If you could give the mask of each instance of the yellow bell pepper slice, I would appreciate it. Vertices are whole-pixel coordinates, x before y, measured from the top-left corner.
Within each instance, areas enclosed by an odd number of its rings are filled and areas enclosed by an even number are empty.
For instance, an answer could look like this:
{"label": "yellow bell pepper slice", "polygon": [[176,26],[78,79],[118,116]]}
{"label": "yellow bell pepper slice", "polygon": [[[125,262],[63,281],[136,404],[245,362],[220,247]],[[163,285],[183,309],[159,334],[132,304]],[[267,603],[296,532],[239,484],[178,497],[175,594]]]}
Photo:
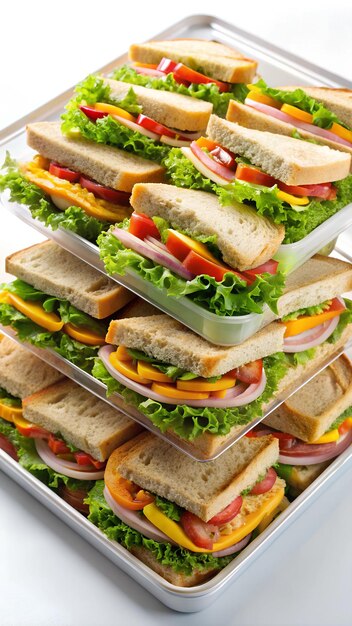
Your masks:
{"label": "yellow bell pepper slice", "polygon": [[138,361],[137,366],[137,370],[139,375],[143,377],[148,378],[153,381],[157,382],[166,383],[171,383],[174,381],[169,377],[156,368],[152,364],[142,361]]}
{"label": "yellow bell pepper slice", "polygon": [[54,313],[49,313],[45,311],[40,303],[30,301],[26,301],[17,295],[10,292],[8,292],[8,297],[11,304],[19,311],[25,315],[35,323],[49,331],[54,332],[60,331],[63,328],[64,324],[58,315]]}
{"label": "yellow bell pepper slice", "polygon": [[0,305],[1,303],[6,304],[10,304],[9,296],[9,292],[3,291],[4,292],[0,292]]}
{"label": "yellow bell pepper slice", "polygon": [[151,387],[152,391],[154,391],[159,394],[167,397],[188,400],[200,400],[209,398],[209,393],[204,392],[200,392],[184,391],[177,389],[176,386],[171,385],[167,384],[159,383],[154,382]]}
{"label": "yellow bell pepper slice", "polygon": [[[188,236],[172,229],[168,229],[168,236],[178,242],[182,247],[187,248],[189,252],[192,250],[204,258],[217,264],[217,265],[221,264],[217,258],[211,254],[206,245],[200,242],[195,240]],[[186,252],[185,256],[188,254]]]}
{"label": "yellow bell pepper slice", "polygon": [[313,122],[313,115],[302,110],[296,107],[289,104],[283,104],[281,108],[281,111],[303,122],[312,124]]}
{"label": "yellow bell pepper slice", "polygon": [[339,124],[334,122],[329,130],[333,133],[337,135],[341,138],[346,140],[347,141],[352,143],[352,131],[345,128]]}
{"label": "yellow bell pepper slice", "polygon": [[210,382],[205,379],[200,377],[189,381],[177,380],[177,389],[191,391],[209,392],[229,389],[235,386],[236,380],[233,376],[223,375],[218,381],[214,382]]}
{"label": "yellow bell pepper slice", "polygon": [[16,418],[18,418],[22,417],[23,410],[22,407],[15,407],[7,405],[2,403],[0,398],[0,418],[4,419],[6,421],[13,423]]}
{"label": "yellow bell pepper slice", "polygon": [[210,397],[215,398],[221,399],[225,397],[226,395],[227,390],[225,388],[224,390],[220,390],[211,392]]}
{"label": "yellow bell pepper slice", "polygon": [[248,514],[245,518],[243,525],[237,528],[231,533],[226,535],[222,535],[218,541],[213,544],[213,548],[209,550],[204,549],[197,546],[191,541],[183,530],[180,524],[170,519],[153,503],[144,507],[143,512],[147,519],[174,541],[183,547],[197,553],[209,553],[225,549],[240,541],[257,527],[263,518],[271,513],[280,503],[284,495],[284,488],[279,488],[257,511]]}
{"label": "yellow bell pepper slice", "polygon": [[338,310],[334,311],[330,311],[324,312],[320,314],[309,316],[302,316],[294,320],[289,320],[284,323],[286,327],[285,335],[283,336],[288,337],[296,335],[313,328],[337,316],[341,315],[342,310]]}
{"label": "yellow bell pepper slice", "polygon": [[90,329],[83,327],[78,327],[70,323],[66,323],[63,328],[63,331],[68,335],[74,339],[84,344],[94,346],[101,345],[105,345],[105,337],[98,334]]}
{"label": "yellow bell pepper slice", "polygon": [[111,364],[115,369],[128,378],[136,382],[145,385],[149,385],[152,381],[146,378],[139,376],[137,370],[136,366],[134,365],[132,361],[126,362],[128,361],[120,361],[117,357],[116,352],[110,353],[109,359]]}
{"label": "yellow bell pepper slice", "polygon": [[128,352],[126,348],[126,347],[121,345],[120,347],[119,345],[116,351],[116,357],[121,361],[133,361],[133,359]]}
{"label": "yellow bell pepper slice", "polygon": [[111,104],[105,103],[99,103],[101,102],[94,104],[94,109],[99,111],[108,113],[111,115],[116,115],[120,117],[122,117],[130,121],[135,122],[136,118],[132,115],[126,111],[121,108]]}
{"label": "yellow bell pepper slice", "polygon": [[271,106],[275,108],[280,108],[282,104],[278,101],[270,97],[263,94],[257,89],[254,90],[252,90],[247,94],[246,98],[253,100],[266,105]]}
{"label": "yellow bell pepper slice", "polygon": [[277,197],[283,201],[287,202],[287,203],[292,205],[303,206],[309,204],[309,198],[306,196],[299,197],[292,195],[278,189],[277,193]]}
{"label": "yellow bell pepper slice", "polygon": [[338,429],[334,429],[324,434],[319,438],[313,442],[312,441],[311,445],[328,443],[337,441],[340,437],[340,435]]}

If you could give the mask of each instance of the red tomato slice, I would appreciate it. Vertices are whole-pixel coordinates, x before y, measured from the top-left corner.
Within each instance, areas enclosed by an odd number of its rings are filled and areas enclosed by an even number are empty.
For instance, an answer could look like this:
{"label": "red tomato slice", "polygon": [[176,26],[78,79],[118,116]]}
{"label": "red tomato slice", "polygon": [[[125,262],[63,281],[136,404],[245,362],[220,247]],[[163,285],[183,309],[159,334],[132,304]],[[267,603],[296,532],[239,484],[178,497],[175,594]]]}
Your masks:
{"label": "red tomato slice", "polygon": [[84,514],[87,515],[89,514],[89,506],[86,504],[84,504],[84,500],[87,496],[87,490],[83,489],[74,490],[67,487],[67,485],[62,484],[59,489],[59,494],[65,502],[66,502],[75,509]]}
{"label": "red tomato slice", "polygon": [[80,174],[68,168],[62,166],[54,162],[51,162],[49,168],[49,173],[61,179],[65,179],[72,183],[78,182],[80,178]]}
{"label": "red tomato slice", "polygon": [[218,528],[215,526],[205,522],[195,515],[187,511],[184,511],[180,519],[180,523],[184,531],[194,544],[205,549],[212,549],[215,537],[218,533]]}
{"label": "red tomato slice", "polygon": [[292,448],[296,443],[296,438],[290,434],[278,431],[276,431],[271,433],[271,434],[279,440],[279,445],[280,451],[286,451]]}
{"label": "red tomato slice", "polygon": [[216,281],[221,282],[226,272],[230,272],[236,275],[243,280],[247,282],[245,278],[239,273],[224,265],[218,265],[206,259],[192,250],[191,250],[183,262],[183,266],[191,272],[196,275],[200,275],[204,274],[213,277]]}
{"label": "red tomato slice", "polygon": [[176,138],[176,133],[165,126],[155,121],[151,118],[142,114],[139,114],[136,120],[136,123],[145,128],[159,135],[165,135],[172,138]]}
{"label": "red tomato slice", "polygon": [[24,436],[35,438],[39,438],[43,439],[48,440],[50,435],[49,431],[38,426],[26,420],[22,417],[17,417],[13,420],[18,431]]}
{"label": "red tomato slice", "polygon": [[276,184],[277,180],[273,177],[253,167],[239,163],[237,166],[236,173],[236,179],[255,184],[270,187]]}
{"label": "red tomato slice", "polygon": [[97,197],[105,200],[112,203],[125,206],[129,206],[130,194],[127,192],[116,190],[102,185],[93,181],[86,177],[81,176],[79,182],[81,186],[85,188],[90,192],[91,192]]}
{"label": "red tomato slice", "polygon": [[220,92],[227,92],[229,89],[229,85],[226,83],[209,77],[188,67],[181,63],[179,63],[172,69],[175,79],[180,79],[186,81],[190,83],[203,84],[214,83],[218,87]]}
{"label": "red tomato slice", "polygon": [[277,184],[280,190],[295,196],[306,196],[317,197],[321,198],[325,200],[329,199],[332,187],[331,183],[318,184],[314,185],[296,186],[290,186],[278,181]]}
{"label": "red tomato slice", "polygon": [[249,495],[260,495],[265,493],[271,489],[275,483],[277,476],[275,470],[271,466],[268,470],[264,479],[254,485]]}
{"label": "red tomato slice", "polygon": [[244,383],[251,384],[258,383],[260,380],[262,375],[263,363],[262,359],[258,359],[258,360],[251,362],[233,370],[232,371],[237,379]]}
{"label": "red tomato slice", "polygon": [[242,496],[238,496],[222,511],[209,520],[209,524],[214,524],[220,526],[229,523],[240,511],[242,506],[243,500]]}
{"label": "red tomato slice", "polygon": [[2,450],[8,454],[10,456],[16,461],[18,461],[18,458],[16,450],[12,443],[2,434],[0,434],[0,450]]}
{"label": "red tomato slice", "polygon": [[264,273],[269,273],[273,275],[277,273],[278,266],[278,262],[271,258],[270,260],[263,264],[255,268],[243,271],[242,274],[248,279],[254,281],[257,275],[260,275]]}
{"label": "red tomato slice", "polygon": [[77,451],[79,452],[74,452],[74,458],[78,465],[92,465],[95,469],[99,470],[104,468],[106,464],[103,460],[103,462],[95,460],[91,455],[82,451]]}
{"label": "red tomato slice", "polygon": [[80,109],[87,117],[93,121],[95,121],[100,118],[106,117],[109,114],[106,112],[98,111],[92,107],[81,105],[80,104]]}
{"label": "red tomato slice", "polygon": [[167,74],[173,72],[173,71],[177,65],[177,63],[168,58],[163,57],[156,68],[159,71],[163,72]]}
{"label": "red tomato slice", "polygon": [[237,164],[235,160],[235,155],[231,152],[219,146],[218,146],[210,151],[211,156],[216,162],[235,172]]}
{"label": "red tomato slice", "polygon": [[157,228],[152,219],[143,213],[139,213],[133,212],[130,219],[129,232],[135,236],[143,240],[148,236],[150,236],[160,240],[160,234]]}
{"label": "red tomato slice", "polygon": [[337,195],[337,188],[333,185],[332,184],[329,196],[325,199],[332,201],[336,199]]}
{"label": "red tomato slice", "polygon": [[70,448],[66,445],[64,441],[60,439],[55,437],[51,432],[49,436],[48,443],[49,447],[54,454],[58,455],[65,454],[63,455],[70,454],[71,452]]}

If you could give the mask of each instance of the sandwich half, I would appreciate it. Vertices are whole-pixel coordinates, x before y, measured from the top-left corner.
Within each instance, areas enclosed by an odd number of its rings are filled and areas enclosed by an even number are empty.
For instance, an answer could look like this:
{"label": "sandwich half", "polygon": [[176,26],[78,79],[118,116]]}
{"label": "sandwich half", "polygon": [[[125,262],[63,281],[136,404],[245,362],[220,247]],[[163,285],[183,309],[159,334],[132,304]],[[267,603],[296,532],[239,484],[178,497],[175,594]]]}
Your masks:
{"label": "sandwich half", "polygon": [[111,316],[134,298],[132,294],[53,242],[49,240],[12,254],[6,258],[6,270],[18,277],[14,282],[1,285],[0,308],[0,323],[4,326],[12,326],[21,341],[27,341],[38,347],[52,349],[86,371],[90,371],[99,347],[105,343],[105,335]]}
{"label": "sandwich half", "polygon": [[119,542],[155,571],[173,584],[186,587],[200,584],[224,568],[249,541],[264,519],[279,508],[284,495],[284,481],[277,476],[272,466],[278,459],[278,443],[271,436],[258,439],[243,438],[220,458],[204,465],[192,460],[151,434],[144,434],[114,452],[109,459],[104,477],[105,483],[98,481],[87,499],[90,509],[89,519],[112,539]]}
{"label": "sandwich half", "polygon": [[218,195],[222,204],[229,205],[233,202],[243,202],[255,208],[257,213],[285,226],[284,243],[293,243],[303,238],[323,222],[349,203],[352,199],[351,157],[347,154],[327,147],[304,141],[299,142],[293,138],[260,130],[254,130],[212,115],[207,128],[207,136],[191,142],[190,147],[174,148],[164,162],[173,183],[178,186],[214,192]]}

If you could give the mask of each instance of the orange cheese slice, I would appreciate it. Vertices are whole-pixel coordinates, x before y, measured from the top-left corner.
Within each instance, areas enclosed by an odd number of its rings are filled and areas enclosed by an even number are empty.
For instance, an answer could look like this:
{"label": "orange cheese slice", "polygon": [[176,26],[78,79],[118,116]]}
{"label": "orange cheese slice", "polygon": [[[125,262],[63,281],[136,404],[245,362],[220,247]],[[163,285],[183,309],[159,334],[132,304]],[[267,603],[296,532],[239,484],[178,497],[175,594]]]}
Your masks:
{"label": "orange cheese slice", "polygon": [[8,292],[9,303],[35,323],[49,331],[54,332],[60,331],[63,328],[64,324],[60,318],[54,313],[49,313],[45,311],[40,303],[30,301],[26,301],[17,295],[10,292]]}

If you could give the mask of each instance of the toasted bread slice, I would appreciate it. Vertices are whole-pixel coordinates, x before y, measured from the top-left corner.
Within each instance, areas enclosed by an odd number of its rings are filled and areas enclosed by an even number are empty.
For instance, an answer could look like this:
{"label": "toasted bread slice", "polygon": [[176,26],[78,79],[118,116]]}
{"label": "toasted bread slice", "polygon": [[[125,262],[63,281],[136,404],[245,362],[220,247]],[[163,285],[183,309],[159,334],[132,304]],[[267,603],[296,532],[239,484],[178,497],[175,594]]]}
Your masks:
{"label": "toasted bread slice", "polygon": [[281,350],[283,344],[284,326],[275,322],[261,330],[241,344],[233,347],[225,347],[212,344],[196,334],[171,317],[162,314],[153,316],[114,320],[110,324],[106,339],[107,343],[111,343],[141,350],[153,357],[204,377],[221,375],[237,367]]}
{"label": "toasted bread slice", "polygon": [[129,50],[129,56],[132,61],[144,63],[158,64],[164,56],[176,62],[180,62],[193,69],[203,72],[208,76],[223,81],[237,83],[241,82],[245,83],[253,81],[256,72],[257,62],[247,58],[233,48],[217,42],[200,39],[179,39],[166,41],[152,41],[142,44],[133,44]]}
{"label": "toasted bread slice", "polygon": [[57,382],[63,378],[62,374],[30,352],[5,336],[0,335],[0,387],[3,387],[9,393],[19,398],[23,398]]}
{"label": "toasted bread slice", "polygon": [[47,240],[9,255],[6,259],[6,271],[16,276],[49,295],[67,299],[76,307],[95,318],[101,319],[107,317],[117,311],[134,298],[133,294],[102,274],[80,259],[59,246],[51,240]]}
{"label": "toasted bread slice", "polygon": [[310,96],[323,104],[331,111],[345,124],[350,128],[352,127],[352,90],[344,88],[320,87],[297,86],[293,86],[288,86],[280,87],[278,88],[287,91],[293,91],[296,89],[302,89]]}
{"label": "toasted bread slice", "polygon": [[61,134],[60,122],[36,122],[27,126],[27,142],[29,146],[45,157],[81,173],[93,179],[100,184],[122,191],[131,192],[134,184],[138,182],[164,182],[164,168],[154,162],[107,145],[90,142],[82,138],[72,139]]}
{"label": "toasted bread slice", "polygon": [[67,379],[61,382],[35,394],[26,397],[23,401],[24,418],[54,433],[60,433],[69,442],[98,460],[105,461],[114,449],[139,433],[142,429],[137,423],[123,415],[119,410],[112,407],[72,381]]}
{"label": "toasted bread slice", "polygon": [[266,114],[247,105],[238,102],[234,100],[230,100],[226,118],[232,122],[236,122],[242,126],[252,129],[269,132],[292,137],[297,129],[302,139],[313,140],[317,144],[325,145],[338,151],[347,152],[350,156],[352,153],[352,148],[346,145],[336,142],[300,128],[297,128],[292,124],[285,122]]}
{"label": "toasted bread slice", "polygon": [[150,117],[154,120],[169,127],[179,130],[188,131],[201,131],[206,128],[212,109],[211,103],[198,99],[166,91],[151,89],[110,79],[104,79],[104,82],[109,84],[111,91],[111,97],[117,101],[126,97],[130,89],[132,88],[137,97],[138,104],[142,105],[143,114]]}
{"label": "toasted bread slice", "polygon": [[235,268],[242,270],[258,266],[271,258],[276,251],[284,237],[284,226],[275,224],[270,220],[257,214],[255,210],[243,204],[233,202],[232,206],[222,206],[216,195],[206,192],[180,188],[167,184],[135,184],[130,202],[137,212],[144,213],[151,217],[159,216],[167,220],[174,228],[200,235],[217,235],[217,244],[222,254],[224,262]]}
{"label": "toasted bread slice", "polygon": [[119,473],[124,477],[134,482],[141,487],[168,499],[207,521],[221,511],[243,491],[254,484],[257,480],[278,458],[278,441],[270,436],[259,438],[243,438],[219,458],[206,464],[202,465],[148,432],[126,455],[118,466]]}
{"label": "toasted bread slice", "polygon": [[349,173],[351,165],[351,157],[337,150],[332,150],[326,146],[319,145],[304,141],[298,142],[292,137],[252,129],[220,118],[212,114],[207,129],[207,133],[210,138],[233,152],[249,159],[252,164],[261,167],[264,172],[289,185],[302,185],[336,181],[345,178]]}

